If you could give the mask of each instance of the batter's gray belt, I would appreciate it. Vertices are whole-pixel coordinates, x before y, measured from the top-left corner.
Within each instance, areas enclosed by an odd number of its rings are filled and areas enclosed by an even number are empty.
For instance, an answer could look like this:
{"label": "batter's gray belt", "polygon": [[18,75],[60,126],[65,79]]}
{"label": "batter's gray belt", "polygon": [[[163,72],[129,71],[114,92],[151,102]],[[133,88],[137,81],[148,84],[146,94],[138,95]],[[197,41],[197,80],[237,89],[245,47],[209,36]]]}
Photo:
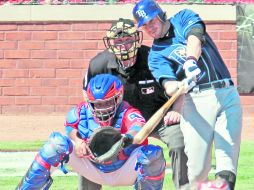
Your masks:
{"label": "batter's gray belt", "polygon": [[220,80],[209,83],[201,84],[194,87],[191,91],[193,92],[197,92],[210,89],[215,88],[213,89],[221,88],[225,88],[231,86],[235,85],[234,84],[232,80],[230,79],[222,79],[224,80]]}

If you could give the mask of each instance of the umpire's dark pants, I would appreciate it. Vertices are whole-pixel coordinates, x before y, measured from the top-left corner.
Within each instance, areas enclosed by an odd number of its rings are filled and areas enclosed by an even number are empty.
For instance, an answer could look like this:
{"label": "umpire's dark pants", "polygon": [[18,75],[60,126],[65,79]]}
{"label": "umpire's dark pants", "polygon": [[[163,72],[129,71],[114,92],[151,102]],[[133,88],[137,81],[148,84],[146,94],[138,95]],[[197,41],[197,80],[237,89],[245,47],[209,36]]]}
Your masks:
{"label": "umpire's dark pants", "polygon": [[188,160],[186,155],[184,151],[184,142],[183,135],[180,128],[180,124],[174,124],[176,125],[166,126],[162,125],[161,127],[150,135],[151,136],[159,139],[166,144],[169,149],[169,155],[171,159],[172,173],[173,171],[172,179],[174,183],[176,189],[178,189],[189,182],[188,179],[187,160]]}
{"label": "umpire's dark pants", "polygon": [[[180,125],[176,123],[176,125],[167,126],[161,125],[162,126],[156,128],[155,132],[154,132],[149,136],[159,139],[167,145],[169,149],[169,155],[171,158],[171,164],[173,173],[172,178],[173,181],[175,185],[175,188],[178,189],[183,185],[188,183],[187,168],[187,157],[185,153],[184,152],[184,142],[182,133],[180,129]],[[81,176],[79,176],[79,190],[99,190],[101,189],[101,185],[96,184],[88,180]]]}

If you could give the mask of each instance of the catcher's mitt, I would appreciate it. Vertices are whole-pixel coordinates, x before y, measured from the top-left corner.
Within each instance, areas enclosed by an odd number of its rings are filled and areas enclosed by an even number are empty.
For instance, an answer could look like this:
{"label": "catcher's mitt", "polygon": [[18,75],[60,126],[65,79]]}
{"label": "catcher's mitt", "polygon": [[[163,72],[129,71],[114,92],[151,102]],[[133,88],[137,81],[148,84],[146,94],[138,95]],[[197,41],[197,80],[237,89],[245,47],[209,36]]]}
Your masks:
{"label": "catcher's mitt", "polygon": [[[92,161],[97,163],[101,163],[106,162],[112,160],[117,157],[119,153],[127,144],[131,144],[129,139],[130,139],[129,135],[121,135],[121,133],[112,127],[107,126],[109,127],[103,127],[95,130],[89,139],[89,147],[91,151],[93,154],[94,158],[92,158]],[[125,142],[129,141],[128,142],[128,143]]]}

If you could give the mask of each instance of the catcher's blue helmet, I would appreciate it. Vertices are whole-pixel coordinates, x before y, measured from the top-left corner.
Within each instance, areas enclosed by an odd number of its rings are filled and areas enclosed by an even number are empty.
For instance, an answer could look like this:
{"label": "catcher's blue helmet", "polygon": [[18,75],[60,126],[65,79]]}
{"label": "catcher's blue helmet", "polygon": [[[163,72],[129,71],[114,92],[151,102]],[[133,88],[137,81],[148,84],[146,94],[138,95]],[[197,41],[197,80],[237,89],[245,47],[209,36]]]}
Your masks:
{"label": "catcher's blue helmet", "polygon": [[165,12],[163,12],[163,11],[157,3],[153,0],[142,0],[138,2],[133,9],[133,12],[132,12],[135,19],[137,22],[139,28],[157,16],[163,21],[167,20],[166,19],[165,16]]}
{"label": "catcher's blue helmet", "polygon": [[118,107],[122,101],[123,97],[123,85],[120,79],[119,80],[116,76],[109,74],[98,74],[89,81],[87,91],[88,105],[94,116],[101,125],[102,126],[111,125],[114,116]]}
{"label": "catcher's blue helmet", "polygon": [[89,100],[98,100],[98,99],[102,100],[110,98],[114,96],[120,92],[121,91],[122,91],[123,86],[121,81],[115,76],[110,74],[101,74],[97,75],[91,79],[88,85],[87,93]]}

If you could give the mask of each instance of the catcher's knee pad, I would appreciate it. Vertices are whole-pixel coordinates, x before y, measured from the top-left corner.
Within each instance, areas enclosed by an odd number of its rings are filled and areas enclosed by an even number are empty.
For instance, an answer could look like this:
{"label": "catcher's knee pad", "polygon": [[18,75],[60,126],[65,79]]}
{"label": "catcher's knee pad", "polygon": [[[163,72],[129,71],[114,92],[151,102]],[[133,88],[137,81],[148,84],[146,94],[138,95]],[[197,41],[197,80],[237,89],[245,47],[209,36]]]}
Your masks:
{"label": "catcher's knee pad", "polygon": [[233,172],[226,170],[222,170],[224,171],[221,171],[217,173],[216,173],[215,177],[216,176],[217,179],[218,177],[223,179],[226,180],[229,186],[230,190],[234,190],[236,180],[236,176]]}
{"label": "catcher's knee pad", "polygon": [[[50,135],[49,139],[40,150],[26,174],[16,189],[19,190],[24,190],[28,189],[31,190],[40,189],[47,190],[50,186],[52,182],[52,180],[50,176],[50,168],[51,166],[55,166],[55,167],[59,165],[59,163],[63,164],[63,162],[68,162],[69,155],[72,151],[73,150],[73,146],[71,142],[68,137],[64,136],[57,132],[55,132]],[[62,169],[65,173],[66,171],[63,166]]]}
{"label": "catcher's knee pad", "polygon": [[164,177],[165,169],[165,159],[161,147],[152,145],[146,145],[148,146],[143,146],[139,151],[137,158],[136,170],[138,170],[138,176],[137,180],[135,184],[135,189],[138,190],[161,190],[163,186]]}

